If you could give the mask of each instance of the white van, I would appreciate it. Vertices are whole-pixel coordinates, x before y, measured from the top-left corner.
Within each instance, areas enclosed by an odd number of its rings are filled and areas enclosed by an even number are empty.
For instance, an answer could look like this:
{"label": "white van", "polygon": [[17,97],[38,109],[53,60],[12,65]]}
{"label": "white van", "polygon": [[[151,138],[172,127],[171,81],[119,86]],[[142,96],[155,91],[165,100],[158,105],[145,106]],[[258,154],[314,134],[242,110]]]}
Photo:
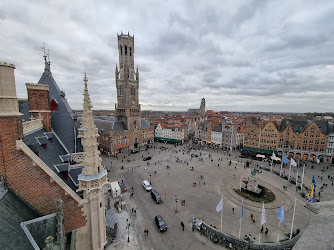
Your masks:
{"label": "white van", "polygon": [[151,185],[150,184],[147,180],[144,180],[142,183],[143,186],[146,191],[151,191],[152,189]]}

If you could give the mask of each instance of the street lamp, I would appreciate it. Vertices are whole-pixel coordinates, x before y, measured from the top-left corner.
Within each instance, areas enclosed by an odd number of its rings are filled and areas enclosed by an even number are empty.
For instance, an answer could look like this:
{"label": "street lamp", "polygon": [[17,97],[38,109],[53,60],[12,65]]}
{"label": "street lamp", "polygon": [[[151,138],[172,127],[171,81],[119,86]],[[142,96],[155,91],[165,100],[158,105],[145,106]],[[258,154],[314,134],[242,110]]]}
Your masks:
{"label": "street lamp", "polygon": [[129,233],[130,223],[128,223],[128,219],[126,219],[127,223],[128,235],[128,242],[130,242],[129,237]]}
{"label": "street lamp", "polygon": [[178,198],[175,194],[174,198],[176,203],[176,206],[175,213],[177,213],[177,206]]}
{"label": "street lamp", "polygon": [[150,180],[150,186],[151,184],[151,176],[152,176],[151,172],[149,172]]}

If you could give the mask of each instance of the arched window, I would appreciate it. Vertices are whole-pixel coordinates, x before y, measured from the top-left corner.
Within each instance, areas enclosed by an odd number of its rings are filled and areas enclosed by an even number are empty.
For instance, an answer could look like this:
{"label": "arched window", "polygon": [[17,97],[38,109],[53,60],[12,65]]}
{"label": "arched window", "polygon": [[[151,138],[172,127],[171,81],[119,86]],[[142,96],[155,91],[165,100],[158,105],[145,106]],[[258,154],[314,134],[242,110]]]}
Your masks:
{"label": "arched window", "polygon": [[130,58],[132,55],[132,48],[130,46]]}
{"label": "arched window", "polygon": [[125,55],[127,55],[127,46],[125,46]]}
{"label": "arched window", "polygon": [[120,46],[121,56],[122,54],[122,46]]}

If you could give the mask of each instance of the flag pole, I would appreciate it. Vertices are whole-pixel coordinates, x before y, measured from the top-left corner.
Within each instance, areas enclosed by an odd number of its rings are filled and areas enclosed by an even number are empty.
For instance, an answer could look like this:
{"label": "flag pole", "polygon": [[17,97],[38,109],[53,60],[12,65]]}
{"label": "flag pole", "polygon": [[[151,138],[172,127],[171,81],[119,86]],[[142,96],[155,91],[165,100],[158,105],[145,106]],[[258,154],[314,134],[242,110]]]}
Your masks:
{"label": "flag pole", "polygon": [[298,177],[300,165],[299,159],[298,161],[298,165],[296,173],[296,187],[298,187]]}
{"label": "flag pole", "polygon": [[[222,220],[223,212],[223,208],[221,211],[221,233],[222,231]],[[223,200],[223,195],[222,198]]]}
{"label": "flag pole", "polygon": [[304,174],[305,166],[305,162],[303,166],[302,180],[301,187],[301,191],[303,191],[303,182]]}
{"label": "flag pole", "polygon": [[292,158],[290,161],[289,175],[288,180],[289,181],[290,181],[290,177],[291,167]]}
{"label": "flag pole", "polygon": [[[241,236],[241,223],[242,215],[243,211],[242,210],[240,216],[240,220],[239,233],[239,240]],[[243,209],[243,198],[242,201],[242,208],[240,209]]]}
{"label": "flag pole", "polygon": [[278,231],[277,240],[277,244],[279,241],[279,233],[280,223],[281,223],[279,219],[279,223],[277,233]]}
{"label": "flag pole", "polygon": [[290,241],[292,237],[293,227],[295,214],[296,204],[296,199],[295,197],[295,201],[293,214],[292,223],[290,235]]}

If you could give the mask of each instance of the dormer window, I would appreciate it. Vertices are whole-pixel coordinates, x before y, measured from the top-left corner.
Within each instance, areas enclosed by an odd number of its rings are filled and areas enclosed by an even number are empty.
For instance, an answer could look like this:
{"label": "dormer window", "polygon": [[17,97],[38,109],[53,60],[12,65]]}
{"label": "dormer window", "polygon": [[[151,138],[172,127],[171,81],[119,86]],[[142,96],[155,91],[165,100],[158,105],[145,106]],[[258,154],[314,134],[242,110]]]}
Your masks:
{"label": "dormer window", "polygon": [[57,111],[58,102],[54,99],[52,99],[50,105],[51,103],[50,107],[51,105],[51,111]]}

